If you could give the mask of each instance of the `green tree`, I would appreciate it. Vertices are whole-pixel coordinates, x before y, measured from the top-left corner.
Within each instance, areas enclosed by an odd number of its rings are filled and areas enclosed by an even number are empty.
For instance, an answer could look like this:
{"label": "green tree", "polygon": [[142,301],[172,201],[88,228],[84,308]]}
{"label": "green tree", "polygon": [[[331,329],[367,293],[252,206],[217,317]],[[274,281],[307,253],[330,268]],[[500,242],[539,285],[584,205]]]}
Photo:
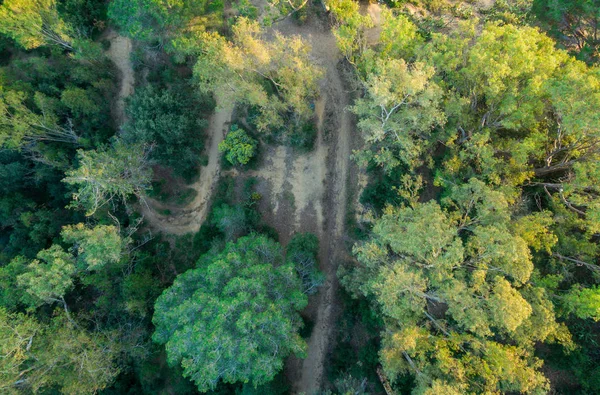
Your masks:
{"label": "green tree", "polygon": [[73,287],[73,277],[76,270],[73,257],[58,245],[54,245],[50,248],[39,252],[36,259],[31,262],[28,267],[26,272],[17,277],[18,284],[25,289],[25,291],[35,298],[36,304],[61,302],[67,312],[68,310],[64,295]]}
{"label": "green tree", "polygon": [[33,145],[43,142],[54,142],[77,143],[79,139],[71,124],[64,127],[59,126],[56,114],[56,102],[51,98],[39,92],[34,95],[34,101],[36,108],[41,114],[28,108],[25,104],[27,97],[26,93],[0,88],[0,146],[11,149],[20,149],[31,150]]}
{"label": "green tree", "polygon": [[150,187],[151,173],[148,162],[149,147],[141,145],[126,145],[120,140],[115,140],[111,147],[88,151],[78,150],[79,167],[68,171],[63,181],[68,184],[77,186],[78,190],[73,195],[73,207],[82,206],[86,211],[86,215],[91,216],[100,208],[110,203],[114,203],[114,199],[120,199],[123,203],[132,195],[142,199],[142,193]]}
{"label": "green tree", "polygon": [[283,129],[287,117],[297,124],[305,123],[312,115],[310,101],[314,99],[318,91],[318,82],[322,75],[322,71],[310,58],[310,47],[298,36],[286,37],[276,32],[273,40],[264,39],[259,24],[241,17],[233,27],[233,36],[231,42],[215,33],[201,33],[191,42],[181,41],[178,45],[189,48],[192,53],[198,51],[202,54],[194,67],[194,74],[202,92],[214,92],[219,106],[224,107],[238,103],[258,108],[259,114],[255,122],[258,129],[262,131]]}
{"label": "green tree", "polygon": [[431,140],[431,132],[434,127],[444,125],[445,117],[439,106],[443,92],[431,78],[434,72],[433,68],[421,63],[409,65],[403,60],[389,59],[378,59],[365,81],[366,96],[357,100],[351,109],[359,118],[358,126],[367,142],[372,146],[370,151],[357,152],[357,158],[364,163],[370,160],[390,171],[401,164],[416,167],[420,157]]}
{"label": "green tree", "polygon": [[34,369],[28,375],[25,385],[36,391],[42,388],[60,387],[62,393],[69,394],[94,394],[110,385],[120,372],[117,363],[119,348],[112,333],[89,332],[59,316],[53,320],[50,326],[45,330],[44,337],[37,341],[31,351]]}
{"label": "green tree", "polygon": [[2,367],[0,388],[7,393],[39,392],[46,389],[59,388],[61,393],[70,394],[93,394],[111,384],[120,371],[115,363],[118,350],[113,341],[112,334],[90,333],[60,316],[53,318],[50,324],[42,324],[32,317],[17,313],[11,314],[0,308],[0,347],[4,352],[0,363]]}
{"label": "green tree", "polygon": [[248,231],[249,227],[249,221],[245,208],[239,205],[231,206],[226,204],[222,204],[214,209],[212,213],[212,223],[224,234],[227,241],[231,241],[239,237]]}
{"label": "green tree", "polygon": [[368,50],[368,44],[366,36],[366,30],[373,27],[373,22],[370,17],[360,13],[360,7],[358,2],[353,0],[328,0],[326,3],[328,8],[335,17],[336,27],[333,32],[336,39],[337,45],[341,52],[350,63],[356,66],[360,62],[362,55]]}
{"label": "green tree", "polygon": [[16,388],[20,380],[23,380],[23,374],[27,371],[26,364],[28,357],[28,352],[34,340],[41,330],[42,326],[34,319],[24,314],[16,313],[9,313],[3,307],[0,311],[0,351],[3,357],[0,360],[0,390],[6,393],[17,393]]}
{"label": "green tree", "polygon": [[319,241],[316,235],[309,233],[300,233],[294,235],[287,246],[286,259],[293,264],[302,282],[303,288],[303,292],[308,295],[314,294],[323,283],[325,281],[325,277],[319,269],[318,261]]}
{"label": "green tree", "polygon": [[116,226],[97,225],[91,228],[86,226],[82,223],[66,226],[62,228],[61,236],[64,241],[73,245],[71,251],[77,260],[78,269],[91,271],[101,269],[105,264],[116,263],[121,259],[126,243],[121,237]]}
{"label": "green tree", "polygon": [[595,287],[587,288],[576,287],[570,290],[568,294],[564,297],[563,302],[567,310],[580,318],[591,318],[596,321],[600,321],[600,287],[596,286]]}
{"label": "green tree", "polygon": [[282,369],[285,358],[292,353],[303,355],[306,343],[297,334],[302,322],[297,312],[306,306],[307,298],[301,291],[301,285],[292,265],[284,262],[280,246],[264,236],[252,235],[227,244],[223,252],[204,256],[198,263],[198,268],[189,270],[176,278],[174,284],[157,299],[153,320],[156,330],[152,339],[165,345],[170,365],[181,364],[185,376],[194,381],[200,391],[208,391],[222,381],[227,383],[248,382],[258,385],[268,382]]}
{"label": "green tree", "polygon": [[62,20],[58,14],[56,0],[5,0],[0,7],[0,32],[9,36],[14,39],[17,43],[26,49],[32,49],[44,45],[59,45],[67,49],[72,50],[71,28]]}
{"label": "green tree", "polygon": [[173,168],[176,174],[188,175],[196,172],[200,155],[204,146],[204,140],[201,135],[207,125],[207,121],[201,118],[197,106],[203,106],[204,104],[190,98],[191,95],[182,89],[160,89],[152,85],[136,90],[135,94],[129,101],[127,107],[128,120],[123,129],[123,137],[128,143],[145,144],[156,144],[151,153],[151,158],[162,164]]}
{"label": "green tree", "polygon": [[549,33],[557,38],[561,43],[569,48],[572,47],[579,57],[591,62],[598,61],[599,57],[600,41],[600,36],[597,34],[600,27],[600,2],[596,0],[563,0],[549,1],[533,0],[532,12],[539,18],[548,29]]}
{"label": "green tree", "polygon": [[258,142],[250,136],[242,129],[239,129],[237,125],[233,125],[224,140],[220,143],[218,148],[220,152],[225,153],[225,158],[233,165],[246,165],[252,158],[255,155]]}
{"label": "green tree", "polygon": [[554,304],[550,294],[532,281],[533,265],[527,242],[510,229],[511,209],[503,194],[492,190],[480,181],[473,179],[466,184],[453,187],[443,202],[445,210],[435,202],[414,203],[412,207],[388,208],[374,226],[372,240],[353,248],[360,264],[353,273],[344,277],[343,282],[352,290],[375,298],[377,309],[385,316],[386,324],[380,356],[384,370],[392,380],[400,374],[414,374],[416,381],[415,394],[430,393],[440,386],[459,393],[472,392],[531,392],[548,390],[548,383],[540,371],[541,361],[533,356],[533,345],[540,341],[556,341],[570,348],[570,337],[565,327],[556,321]]}

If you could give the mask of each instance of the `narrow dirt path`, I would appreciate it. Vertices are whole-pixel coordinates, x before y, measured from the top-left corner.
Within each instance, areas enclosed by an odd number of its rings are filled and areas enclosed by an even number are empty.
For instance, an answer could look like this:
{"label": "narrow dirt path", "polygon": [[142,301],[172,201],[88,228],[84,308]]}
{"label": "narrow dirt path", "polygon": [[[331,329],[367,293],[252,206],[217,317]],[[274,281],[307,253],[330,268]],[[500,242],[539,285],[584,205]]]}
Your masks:
{"label": "narrow dirt path", "polygon": [[[211,116],[207,132],[209,136],[210,142],[207,146],[208,154],[208,165],[200,168],[200,178],[188,187],[195,189],[197,193],[193,201],[183,207],[173,207],[164,205],[157,201],[147,198],[147,204],[142,204],[142,213],[152,227],[168,234],[180,235],[197,232],[200,228],[206,217],[211,195],[220,175],[220,154],[218,150],[219,143],[223,140],[226,129],[231,120],[232,114],[232,109],[225,109],[216,112]],[[166,209],[170,210],[168,215],[163,215],[158,212]]]}
{"label": "narrow dirt path", "polygon": [[[193,201],[183,207],[175,207],[167,206],[153,199],[147,197],[140,205],[142,213],[152,228],[157,229],[165,233],[178,235],[198,231],[206,216],[208,202],[219,175],[219,164],[220,156],[218,150],[218,144],[223,140],[225,128],[231,119],[232,109],[225,109],[214,113],[211,117],[207,133],[210,139],[210,143],[207,147],[208,153],[208,164],[200,169],[200,176],[197,182],[190,185],[197,193]],[[113,114],[116,123],[120,128],[126,120],[125,105],[125,99],[134,92],[135,74],[130,58],[132,49],[132,42],[128,37],[120,36],[116,31],[109,29],[105,34],[104,38],[109,40],[111,44],[107,54],[119,71],[120,76],[119,91]],[[171,211],[169,215],[163,215],[158,212],[167,210]]]}
{"label": "narrow dirt path", "polygon": [[130,59],[132,48],[132,41],[127,37],[121,36],[110,28],[106,33],[105,38],[110,41],[110,47],[107,52],[107,55],[116,66],[120,74],[119,90],[116,103],[115,103],[113,116],[118,127],[122,126],[126,119],[125,108],[125,99],[134,92],[135,74]]}

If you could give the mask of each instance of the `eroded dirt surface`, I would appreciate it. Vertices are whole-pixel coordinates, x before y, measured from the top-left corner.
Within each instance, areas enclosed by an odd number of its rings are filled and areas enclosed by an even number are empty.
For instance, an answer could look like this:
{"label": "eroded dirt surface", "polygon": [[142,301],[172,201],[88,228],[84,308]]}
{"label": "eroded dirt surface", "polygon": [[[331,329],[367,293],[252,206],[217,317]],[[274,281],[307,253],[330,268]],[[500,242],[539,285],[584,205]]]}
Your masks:
{"label": "eroded dirt surface", "polygon": [[114,106],[114,112],[113,116],[119,128],[125,121],[125,99],[134,92],[135,74],[130,59],[132,48],[132,42],[128,37],[120,36],[114,30],[109,30],[106,34],[105,38],[110,41],[110,47],[107,52],[107,55],[116,66],[120,74],[120,79],[119,90],[117,100]]}
{"label": "eroded dirt surface", "polygon": [[314,325],[308,344],[307,356],[304,360],[291,358],[287,371],[295,393],[313,394],[321,388],[325,381],[325,361],[334,336],[335,318],[340,306],[336,298],[338,284],[336,274],[338,264],[347,256],[344,244],[344,229],[347,204],[347,189],[351,157],[352,117],[346,108],[350,103],[350,96],[346,89],[340,70],[341,56],[337,48],[334,36],[323,22],[313,18],[300,27],[289,19],[277,25],[276,29],[286,35],[299,34],[312,46],[312,54],[317,64],[324,68],[325,76],[321,84],[321,98],[315,105],[319,132],[315,150],[310,154],[295,159],[290,174],[291,189],[295,200],[295,212],[293,217],[287,219],[292,227],[300,231],[316,229],[320,240],[320,266],[326,277],[326,281],[317,295],[311,298],[307,312]]}

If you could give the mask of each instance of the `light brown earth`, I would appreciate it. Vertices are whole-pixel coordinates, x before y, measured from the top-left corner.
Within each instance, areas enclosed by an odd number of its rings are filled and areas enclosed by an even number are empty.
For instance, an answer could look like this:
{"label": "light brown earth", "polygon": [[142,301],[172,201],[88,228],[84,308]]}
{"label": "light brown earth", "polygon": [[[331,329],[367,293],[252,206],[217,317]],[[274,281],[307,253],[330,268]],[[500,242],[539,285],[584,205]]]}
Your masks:
{"label": "light brown earth", "polygon": [[125,99],[132,94],[134,90],[135,76],[133,68],[131,64],[130,57],[132,49],[132,41],[127,37],[118,35],[114,30],[109,29],[104,38],[110,41],[110,47],[107,52],[107,56],[110,58],[117,68],[120,74],[120,80],[118,96],[117,100],[114,106],[114,111],[113,118],[120,127],[125,121]]}
{"label": "light brown earth", "polygon": [[[344,245],[344,230],[347,202],[347,185],[353,181],[349,181],[349,171],[351,159],[351,141],[353,132],[352,117],[346,108],[350,103],[350,96],[346,89],[340,70],[341,56],[337,48],[334,37],[329,29],[316,19],[312,19],[307,23],[299,27],[289,20],[280,23],[276,28],[285,35],[298,34],[312,46],[312,54],[317,64],[324,68],[325,76],[321,84],[321,97],[315,106],[319,132],[315,150],[311,154],[295,158],[290,177],[290,181],[295,200],[296,211],[293,219],[295,228],[301,231],[310,230],[315,224],[320,241],[320,266],[326,277],[326,281],[315,298],[311,298],[308,310],[314,322],[313,330],[309,339],[306,359],[292,359],[288,365],[288,375],[292,381],[292,389],[294,393],[313,394],[321,388],[326,380],[325,373],[326,358],[334,336],[335,318],[340,309],[336,294],[338,286],[336,274],[338,265],[346,256],[346,249]],[[311,218],[309,213],[311,206],[316,213],[313,217],[316,224],[303,222],[304,217]]]}

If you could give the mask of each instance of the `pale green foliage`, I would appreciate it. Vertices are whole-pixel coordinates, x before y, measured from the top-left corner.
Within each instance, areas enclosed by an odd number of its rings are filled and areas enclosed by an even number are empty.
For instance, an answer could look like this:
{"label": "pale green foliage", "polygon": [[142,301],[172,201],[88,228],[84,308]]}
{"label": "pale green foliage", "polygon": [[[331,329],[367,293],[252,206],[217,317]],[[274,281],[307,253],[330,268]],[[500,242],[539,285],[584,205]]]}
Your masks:
{"label": "pale green foliage", "polygon": [[307,305],[307,297],[301,292],[301,284],[292,264],[284,261],[280,245],[264,236],[251,235],[227,244],[223,252],[204,256],[198,263],[198,268],[189,270],[176,278],[174,284],[157,299],[153,320],[156,330],[153,336],[154,341],[165,344],[169,363],[173,365],[181,364],[185,376],[194,381],[202,392],[215,387],[221,381],[229,383],[246,382],[258,385],[268,382],[282,369],[285,358],[292,353],[299,355],[304,354],[305,344],[297,332],[302,322],[298,313]]}
{"label": "pale green foliage", "polygon": [[450,89],[445,103],[448,122],[444,138],[449,146],[458,148],[454,156],[445,162],[448,173],[454,174],[460,169],[479,173],[493,183],[519,185],[534,177],[545,178],[556,172],[573,169],[573,165],[578,162],[593,163],[597,161],[598,151],[596,141],[600,135],[598,114],[593,109],[600,105],[600,79],[598,70],[572,59],[563,51],[556,49],[552,40],[534,28],[488,23],[478,37],[469,25],[449,36],[434,34],[432,42],[419,50],[420,58],[436,67],[438,75]]}
{"label": "pale green foliage", "polygon": [[515,331],[532,313],[532,308],[516,289],[513,288],[509,282],[501,278],[497,278],[493,286],[491,295],[488,304],[492,317],[493,322],[498,326],[509,332]]}
{"label": "pale green foliage", "polygon": [[111,339],[112,334],[91,334],[67,321],[64,316],[55,317],[49,325],[43,325],[30,316],[19,314],[10,314],[0,309],[0,347],[4,353],[0,363],[2,367],[0,389],[5,393],[35,393],[52,388],[58,389],[65,394],[94,394],[110,385],[120,371],[114,363],[118,350]]}
{"label": "pale green foliage", "polygon": [[98,225],[92,228],[87,227],[82,223],[63,227],[61,235],[65,242],[73,244],[72,251],[77,258],[77,263],[80,269],[89,270],[89,271],[101,269],[106,264],[116,263],[120,260],[124,246],[124,242],[115,226]]}
{"label": "pale green foliage", "polygon": [[520,218],[514,222],[515,233],[519,235],[526,241],[529,247],[537,251],[542,251],[550,252],[552,248],[557,242],[557,237],[553,234],[549,228],[553,223],[551,212],[547,211],[542,212],[536,212]]}
{"label": "pale green foliage", "polygon": [[33,100],[36,108],[41,114],[28,108],[25,104],[27,97],[25,93],[3,88],[0,85],[0,146],[11,149],[31,149],[31,145],[39,142],[48,141],[73,143],[77,142],[78,137],[71,128],[64,128],[57,125],[58,121],[55,111],[56,104],[53,99],[38,92],[34,95]]}
{"label": "pale green foliage", "polygon": [[572,313],[578,317],[583,319],[590,318],[596,321],[600,321],[600,287],[598,286],[588,288],[580,288],[576,287],[570,290],[570,291],[564,298],[564,304],[568,312]]}
{"label": "pale green foliage", "polygon": [[373,21],[368,15],[362,15],[359,11],[360,7],[357,1],[351,0],[329,0],[325,2],[335,18],[337,27],[333,31],[339,49],[349,62],[356,65],[361,59],[362,54],[367,50],[368,45],[365,33],[367,29],[373,27]]}
{"label": "pale green foliage", "polygon": [[225,153],[225,158],[233,165],[244,165],[248,163],[255,154],[257,145],[258,145],[257,141],[250,136],[243,130],[234,125],[228,133],[223,141],[219,144],[218,148],[220,152]]}
{"label": "pale green foliage", "polygon": [[456,393],[483,392],[533,392],[547,390],[547,381],[539,371],[540,361],[533,357],[532,346],[539,341],[557,341],[570,345],[569,333],[556,320],[552,303],[543,289],[530,284],[533,268],[528,243],[510,229],[510,208],[503,194],[491,189],[477,179],[471,179],[468,183],[452,188],[444,202],[445,209],[434,202],[416,203],[411,207],[387,208],[373,226],[373,240],[355,247],[354,252],[361,265],[342,281],[363,294],[373,296],[386,321],[381,358],[383,367],[391,379],[402,373],[416,374],[417,385],[413,394],[430,393],[436,388],[445,388]]}
{"label": "pale green foliage", "polygon": [[36,334],[41,330],[41,325],[34,319],[24,314],[16,313],[8,313],[3,307],[0,311],[0,352],[2,356],[0,359],[0,391],[7,393],[17,393],[15,385],[25,367],[24,365],[28,358],[28,351]]}
{"label": "pale green foliage", "polygon": [[96,115],[100,109],[91,97],[92,93],[84,89],[75,87],[71,87],[64,90],[61,94],[61,102],[77,116],[88,115]]}
{"label": "pale green foliage", "polygon": [[399,59],[404,59],[408,61],[415,55],[415,49],[421,46],[424,41],[420,35],[415,24],[411,22],[407,16],[403,15],[394,15],[389,9],[383,8],[381,15],[382,20],[381,27],[381,32],[378,45],[378,56],[382,58]]}
{"label": "pale green foliage", "polygon": [[77,186],[78,190],[73,195],[74,201],[71,205],[75,207],[81,205],[86,211],[86,215],[91,216],[100,208],[111,202],[116,198],[124,202],[132,195],[140,198],[145,190],[150,189],[151,171],[147,162],[148,148],[141,145],[126,145],[117,139],[110,148],[86,151],[78,150],[79,167],[66,173],[67,177],[63,181],[68,184]]}
{"label": "pale green foliage", "polygon": [[17,276],[18,284],[41,303],[51,303],[63,300],[65,294],[73,285],[73,276],[76,270],[73,257],[57,245],[53,245],[50,249],[40,251],[36,259],[31,262],[26,273]]}
{"label": "pale green foliage", "polygon": [[362,155],[358,153],[359,159],[367,160],[372,159],[377,165],[385,167],[388,171],[401,164],[405,164],[413,167],[418,165],[418,159],[428,145],[430,134],[433,128],[444,124],[445,117],[439,106],[442,91],[431,79],[434,73],[434,69],[422,63],[407,64],[403,59],[377,59],[371,72],[366,78],[365,85],[367,96],[357,100],[351,109],[359,118],[358,126],[367,142],[373,146],[373,154],[366,152]]}
{"label": "pale green foliage", "polygon": [[31,49],[50,44],[59,45],[71,49],[71,29],[59,16],[56,7],[56,0],[5,0],[0,7],[0,32],[9,36],[14,39],[17,43],[26,49]]}
{"label": "pale green foliage", "polygon": [[[298,36],[286,37],[276,32],[273,40],[263,40],[259,23],[240,17],[233,29],[233,35],[231,43],[216,33],[203,33],[199,35],[201,54],[194,68],[194,74],[202,91],[212,92],[216,95],[219,106],[224,107],[239,103],[258,107],[260,114],[256,122],[260,130],[278,129],[284,126],[284,117],[289,113],[302,120],[308,119],[312,114],[309,103],[318,93],[318,81],[322,74],[322,70],[313,63],[309,57],[310,47]],[[272,94],[265,88],[267,84],[277,94]]]}
{"label": "pale green foliage", "polygon": [[543,97],[544,93],[543,85],[567,59],[566,53],[555,50],[553,40],[533,28],[508,25],[500,26],[488,23],[469,53],[468,65],[464,71],[468,79],[476,83],[474,100],[480,96],[485,97],[489,112],[485,122],[492,127],[527,128],[534,126],[544,109]]}

